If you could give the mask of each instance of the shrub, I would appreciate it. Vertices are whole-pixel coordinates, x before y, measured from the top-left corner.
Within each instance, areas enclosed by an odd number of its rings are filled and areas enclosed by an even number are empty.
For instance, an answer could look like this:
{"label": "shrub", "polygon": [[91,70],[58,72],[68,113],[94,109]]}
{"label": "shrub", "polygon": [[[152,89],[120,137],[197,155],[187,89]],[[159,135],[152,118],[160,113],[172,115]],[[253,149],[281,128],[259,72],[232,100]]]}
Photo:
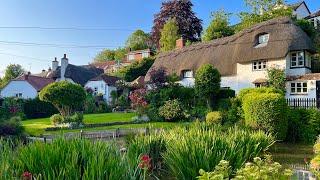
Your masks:
{"label": "shrub", "polygon": [[89,93],[87,93],[86,98],[84,104],[84,112],[87,114],[89,114],[97,112],[97,108],[95,98]]}
{"label": "shrub", "polygon": [[51,116],[50,119],[50,121],[53,122],[51,123],[55,125],[60,124],[64,122],[64,118],[59,114],[55,114]]}
{"label": "shrub", "polygon": [[105,102],[104,101],[100,101],[99,103],[98,101],[98,107],[96,112],[99,113],[107,113],[112,112],[112,108]]}
{"label": "shrub", "polygon": [[68,116],[64,118],[64,122],[69,123],[75,123],[79,125],[80,124],[83,122],[83,114],[78,112],[74,113],[72,116]]}
{"label": "shrub", "polygon": [[122,73],[125,81],[129,82],[133,81],[139,77],[140,76],[145,76],[148,71],[154,62],[154,59],[152,58],[144,58],[144,59],[140,61],[136,61],[131,64],[132,65],[127,66],[120,70],[120,73]]}
{"label": "shrub", "polygon": [[129,95],[130,101],[131,99],[131,104],[132,108],[136,109],[138,114],[138,116],[143,116],[141,115],[145,114],[148,104],[145,98],[147,92],[146,89],[138,89],[134,91]]}
{"label": "shrub", "polygon": [[218,98],[222,98],[223,99],[227,98],[231,98],[235,97],[235,91],[231,89],[220,89],[219,93],[218,94]]}
{"label": "shrub", "polygon": [[220,112],[216,111],[217,112],[211,112],[206,115],[206,122],[209,124],[221,124],[222,120],[222,116]]}
{"label": "shrub", "polygon": [[277,93],[285,95],[284,94],[282,90],[281,90],[269,87],[263,87],[259,88],[245,88],[239,91],[238,95],[237,96],[237,97],[242,103],[244,96],[245,96],[250,93]]}
{"label": "shrub", "polygon": [[19,136],[23,135],[24,131],[24,129],[22,125],[21,124],[21,118],[18,116],[14,117],[12,117],[8,120],[4,120],[0,121],[0,136]]}
{"label": "shrub", "polygon": [[[279,163],[271,161],[271,157],[267,157],[266,159],[262,159],[258,157],[257,157],[253,159],[253,163],[246,163],[242,168],[237,171],[235,177],[233,178],[234,180],[247,179],[290,179],[290,178],[293,174],[292,170],[287,169],[283,169],[283,168]],[[202,169],[199,171],[200,175],[197,179],[204,180],[227,179],[231,179],[230,174],[230,169],[229,162],[227,161],[222,160],[215,168],[213,172],[206,172]]]}
{"label": "shrub", "polygon": [[34,99],[29,99],[24,102],[23,107],[23,111],[26,116],[26,118],[30,119],[39,118],[44,118],[49,117],[56,113],[58,113],[58,110],[50,103],[42,101],[41,101],[38,97]]}
{"label": "shrub", "polygon": [[176,100],[170,100],[166,101],[164,105],[163,106],[159,108],[159,115],[166,119],[168,121],[172,121],[181,120],[181,118],[184,118],[182,105],[181,104],[178,100],[174,99]]}
{"label": "shrub", "polygon": [[314,146],[314,150],[315,156],[311,161],[310,163],[310,167],[312,171],[316,176],[319,180],[320,176],[320,136],[319,136]]}
{"label": "shrub", "polygon": [[22,119],[25,119],[25,114],[23,112],[23,105],[25,100],[23,99],[11,97],[7,98],[4,98],[3,102],[2,107],[4,113],[2,114],[0,114],[0,119],[8,119],[12,117],[18,116]]}
{"label": "shrub", "polygon": [[282,94],[272,93],[251,93],[243,97],[243,107],[245,119],[245,124],[250,127],[260,129],[271,132],[275,134],[279,140],[285,139],[288,127],[287,115],[286,110],[287,112],[287,106],[285,98]]}

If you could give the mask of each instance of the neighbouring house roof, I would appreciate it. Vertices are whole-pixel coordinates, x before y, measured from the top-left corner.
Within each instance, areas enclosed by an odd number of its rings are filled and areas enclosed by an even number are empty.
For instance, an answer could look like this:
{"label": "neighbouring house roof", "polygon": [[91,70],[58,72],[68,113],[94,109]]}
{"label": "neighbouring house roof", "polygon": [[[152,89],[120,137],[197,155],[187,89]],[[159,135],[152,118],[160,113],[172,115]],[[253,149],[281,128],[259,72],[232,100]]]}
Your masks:
{"label": "neighbouring house roof", "polygon": [[101,81],[101,80],[105,82],[107,84],[113,86],[115,86],[117,81],[121,79],[119,77],[111,76],[105,74],[101,74],[103,75],[100,75],[94,78],[90,79],[90,81]]}
{"label": "neighbouring house roof", "polygon": [[54,82],[55,81],[51,78],[41,77],[38,76],[25,74],[26,75],[23,75],[11,81],[25,81],[27,82],[34,87],[37,91],[41,91],[43,88],[49,84]]}
{"label": "neighbouring house roof", "polygon": [[116,64],[116,61],[106,61],[104,62],[100,62],[92,63],[91,65],[95,66],[96,68],[105,69],[106,69],[111,66]]}
{"label": "neighbouring house roof", "polygon": [[[313,43],[306,33],[299,27],[294,24],[291,18],[276,18],[253,26],[234,35],[227,37],[218,39],[208,42],[203,42],[182,48],[182,49],[161,53],[157,57],[154,63],[147,73],[145,80],[148,81],[150,78],[150,73],[152,69],[158,69],[161,67],[165,68],[167,74],[171,74],[175,73],[180,77],[183,70],[191,70],[196,71],[202,64],[213,64],[218,69],[222,76],[226,76],[235,75],[237,70],[236,67],[237,63],[247,63],[255,60],[268,59],[277,59],[286,57],[286,56],[289,51],[300,50],[307,50],[314,53]],[[257,48],[256,47],[258,35],[269,33],[269,40],[267,45],[263,47]]]}
{"label": "neighbouring house roof", "polygon": [[311,73],[307,74],[299,76],[288,76],[287,79],[289,81],[296,81],[311,80],[320,80],[320,73]]}
{"label": "neighbouring house roof", "polygon": [[310,15],[305,18],[307,19],[311,19],[312,18],[319,17],[320,15],[320,10],[316,12],[311,14]]}
{"label": "neighbouring house roof", "polygon": [[[103,69],[97,68],[91,65],[78,66],[70,64],[69,63],[66,69],[65,75],[65,79],[66,78],[72,79],[74,82],[84,86],[87,81],[104,73]],[[61,78],[61,72],[60,74],[61,68],[61,66],[59,66],[56,71],[51,72],[53,73],[48,77],[51,77],[55,79],[60,78]]]}
{"label": "neighbouring house roof", "polygon": [[145,50],[141,50],[131,51],[127,53],[128,55],[130,54],[134,54],[145,53],[143,52],[148,53],[152,53],[152,50],[150,49],[143,49]]}
{"label": "neighbouring house roof", "polygon": [[292,3],[294,4],[289,4],[289,8],[290,7],[294,10],[296,11],[303,3],[307,9],[310,15],[311,13],[311,12],[308,7],[306,3],[304,2],[306,1],[299,1],[301,2]]}

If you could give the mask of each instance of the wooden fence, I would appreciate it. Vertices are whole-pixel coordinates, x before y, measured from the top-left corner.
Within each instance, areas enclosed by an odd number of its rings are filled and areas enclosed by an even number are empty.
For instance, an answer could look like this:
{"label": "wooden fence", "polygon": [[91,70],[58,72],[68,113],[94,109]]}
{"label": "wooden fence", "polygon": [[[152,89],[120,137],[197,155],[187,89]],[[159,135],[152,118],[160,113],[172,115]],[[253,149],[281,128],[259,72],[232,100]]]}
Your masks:
{"label": "wooden fence", "polygon": [[317,108],[319,107],[319,102],[315,99],[317,98],[290,98],[286,99],[288,106],[292,107],[293,108],[302,108],[306,109]]}

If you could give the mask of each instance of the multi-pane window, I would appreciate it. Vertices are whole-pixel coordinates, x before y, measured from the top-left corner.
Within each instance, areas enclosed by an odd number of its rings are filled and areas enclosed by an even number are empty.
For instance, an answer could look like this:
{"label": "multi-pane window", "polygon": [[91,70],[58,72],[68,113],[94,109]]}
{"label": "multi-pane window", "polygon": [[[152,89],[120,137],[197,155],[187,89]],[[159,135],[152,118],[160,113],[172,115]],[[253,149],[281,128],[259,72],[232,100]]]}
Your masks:
{"label": "multi-pane window", "polygon": [[300,52],[292,52],[291,55],[291,67],[303,67],[305,66],[304,61],[304,52],[302,51],[298,51]]}
{"label": "multi-pane window", "polygon": [[265,70],[267,68],[266,61],[254,61],[252,65],[253,66],[253,70],[256,71],[261,70]]}
{"label": "multi-pane window", "polygon": [[193,72],[191,70],[187,70],[183,72],[183,77],[186,78],[193,78]]}
{"label": "multi-pane window", "polygon": [[22,97],[22,93],[17,93],[16,92],[15,97],[21,98]]}
{"label": "multi-pane window", "polygon": [[307,82],[295,82],[291,83],[291,93],[294,94],[304,94],[308,92],[308,89]]}
{"label": "multi-pane window", "polygon": [[269,40],[269,34],[261,34],[263,35],[259,35],[258,40],[258,44],[266,44]]}

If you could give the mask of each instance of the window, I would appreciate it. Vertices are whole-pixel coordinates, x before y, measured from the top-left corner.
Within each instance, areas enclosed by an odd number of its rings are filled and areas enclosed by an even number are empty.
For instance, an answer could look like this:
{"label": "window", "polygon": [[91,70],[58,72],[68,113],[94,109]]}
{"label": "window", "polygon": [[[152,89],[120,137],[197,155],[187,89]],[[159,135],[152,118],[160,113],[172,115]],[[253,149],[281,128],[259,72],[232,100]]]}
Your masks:
{"label": "window", "polygon": [[308,92],[307,83],[308,82],[294,82],[292,83],[291,84],[291,94],[304,94]]}
{"label": "window", "polygon": [[261,34],[260,36],[259,34],[258,40],[258,44],[264,44],[268,43],[269,39],[269,34]]}
{"label": "window", "polygon": [[305,66],[304,61],[304,52],[300,51],[298,52],[292,52],[291,55],[291,67],[303,67]]}
{"label": "window", "polygon": [[254,61],[252,65],[253,67],[253,71],[264,70],[267,68],[266,61]]}
{"label": "window", "polygon": [[134,60],[135,59],[135,55],[133,54],[129,54],[128,56],[128,60]]}
{"label": "window", "polygon": [[147,52],[143,52],[142,54],[142,58],[146,58],[149,57],[149,53]]}
{"label": "window", "polygon": [[94,87],[94,91],[93,94],[96,95],[98,94],[98,87]]}
{"label": "window", "polygon": [[16,92],[15,97],[21,98],[22,97],[22,93],[17,93]]}
{"label": "window", "polygon": [[191,70],[187,70],[183,72],[183,78],[193,78],[193,72]]}

